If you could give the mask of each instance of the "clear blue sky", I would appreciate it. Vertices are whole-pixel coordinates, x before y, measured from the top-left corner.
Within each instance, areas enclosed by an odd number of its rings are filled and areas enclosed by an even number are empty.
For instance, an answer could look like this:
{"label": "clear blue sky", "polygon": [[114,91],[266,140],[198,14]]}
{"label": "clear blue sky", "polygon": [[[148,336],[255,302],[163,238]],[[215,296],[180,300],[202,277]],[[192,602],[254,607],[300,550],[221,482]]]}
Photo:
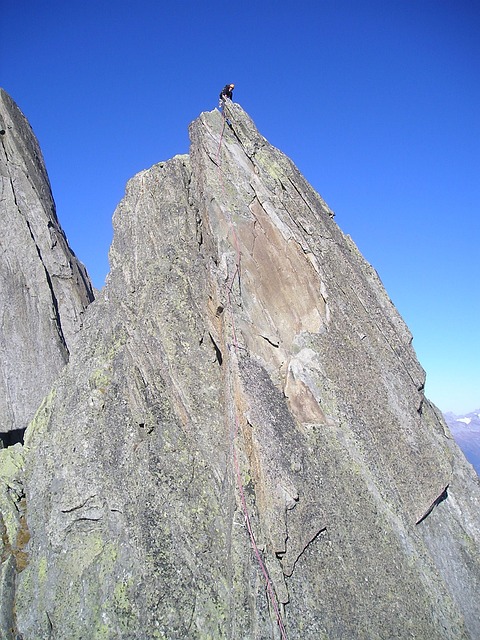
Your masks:
{"label": "clear blue sky", "polygon": [[140,170],[188,150],[187,126],[201,111],[214,109],[219,91],[226,82],[236,83],[234,97],[252,117],[262,134],[290,157],[336,213],[336,222],[354,239],[364,256],[377,270],[389,294],[412,331],[417,354],[427,373],[427,395],[444,411],[466,412],[480,407],[480,260],[478,256],[480,199],[480,5],[477,0],[323,0],[295,2],[138,1],[112,0],[3,0],[0,24],[0,84],[14,99],[30,121],[43,150],[61,223],[75,252],[86,265],[96,287],[102,287],[108,268],[107,252],[112,239],[111,218],[128,179]]}

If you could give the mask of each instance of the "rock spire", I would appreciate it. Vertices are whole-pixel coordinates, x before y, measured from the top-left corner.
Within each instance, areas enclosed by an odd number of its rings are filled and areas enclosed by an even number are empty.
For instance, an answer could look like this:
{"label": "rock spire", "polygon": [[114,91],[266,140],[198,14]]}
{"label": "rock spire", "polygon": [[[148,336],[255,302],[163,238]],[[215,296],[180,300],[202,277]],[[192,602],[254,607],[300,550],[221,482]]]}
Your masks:
{"label": "rock spire", "polygon": [[424,374],[411,345],[411,336],[374,271],[334,221],[332,212],[288,158],[266,141],[240,106],[227,101],[224,118],[218,111],[203,113],[190,125],[191,153],[155,165],[132,178],[114,215],[114,238],[110,253],[111,272],[101,296],[87,311],[68,363],[39,408],[28,429],[16,479],[25,493],[29,542],[17,566],[13,625],[25,640],[40,638],[229,638],[427,638],[431,639],[476,638],[480,633],[478,593],[480,582],[480,489],[476,475],[457,448],[438,410],[423,396]]}
{"label": "rock spire", "polygon": [[74,255],[58,222],[48,177],[38,143],[27,121],[17,106],[4,90],[0,89],[0,160],[2,231],[0,239],[2,256],[0,262],[0,314],[1,322],[0,345],[0,435],[15,431],[22,432],[33,417],[41,401],[68,360],[72,342],[81,325],[84,310],[93,298],[93,292],[86,270]]}

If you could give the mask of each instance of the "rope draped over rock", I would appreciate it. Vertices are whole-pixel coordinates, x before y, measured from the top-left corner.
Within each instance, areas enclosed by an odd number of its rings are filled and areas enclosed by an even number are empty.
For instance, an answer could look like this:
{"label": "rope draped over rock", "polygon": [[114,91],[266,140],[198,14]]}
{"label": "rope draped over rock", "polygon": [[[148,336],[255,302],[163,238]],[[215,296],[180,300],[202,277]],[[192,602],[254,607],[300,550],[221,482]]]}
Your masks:
{"label": "rope draped over rock", "polygon": [[[269,600],[274,611],[282,640],[287,640],[287,635],[280,611],[276,595],[267,569],[261,555],[250,520],[236,447],[236,442],[240,429],[240,423],[238,412],[234,409],[234,427],[231,440],[231,446],[236,482],[246,526],[254,554],[264,579]],[[235,354],[238,355],[239,346],[231,298],[233,284],[238,274],[240,288],[241,260],[241,253],[237,234],[229,211],[226,212],[235,247],[235,268],[229,283],[228,276],[226,286],[227,308],[230,313],[233,345]],[[226,202],[226,192],[221,167],[221,148],[227,119],[224,108],[222,111],[223,121],[216,157],[216,161],[222,193]],[[233,392],[229,390],[233,405],[234,403]]]}

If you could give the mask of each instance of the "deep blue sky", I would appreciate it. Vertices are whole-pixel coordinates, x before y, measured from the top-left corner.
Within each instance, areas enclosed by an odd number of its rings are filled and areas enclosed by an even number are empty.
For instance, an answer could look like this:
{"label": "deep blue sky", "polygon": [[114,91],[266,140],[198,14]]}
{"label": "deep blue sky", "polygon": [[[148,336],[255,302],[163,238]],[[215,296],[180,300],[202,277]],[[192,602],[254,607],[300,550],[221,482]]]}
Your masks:
{"label": "deep blue sky", "polygon": [[413,333],[416,352],[427,373],[427,395],[444,411],[466,412],[480,407],[479,256],[480,160],[480,6],[477,0],[305,0],[301,2],[169,2],[110,0],[3,0],[0,24],[0,85],[11,95],[28,118],[42,146],[56,202],[58,215],[74,250],[87,267],[96,287],[102,287],[108,268],[107,252],[112,239],[111,218],[129,177],[155,163],[188,151],[187,125],[202,111],[215,108],[219,91],[226,82],[236,83],[234,99],[246,109],[264,136],[291,158],[337,214],[336,220],[344,232],[350,234],[368,261],[376,268],[388,292]]}

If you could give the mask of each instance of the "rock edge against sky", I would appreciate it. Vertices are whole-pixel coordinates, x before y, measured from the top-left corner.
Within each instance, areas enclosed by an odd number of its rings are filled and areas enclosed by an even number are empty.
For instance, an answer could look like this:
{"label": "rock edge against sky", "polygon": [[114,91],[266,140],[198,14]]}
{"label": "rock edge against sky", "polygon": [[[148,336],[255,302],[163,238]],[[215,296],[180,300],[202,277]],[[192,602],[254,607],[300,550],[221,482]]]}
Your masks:
{"label": "rock edge against sky", "polygon": [[[4,525],[0,623],[7,637],[48,638],[291,638],[393,637],[474,638],[479,636],[480,528],[478,478],[457,447],[439,411],[423,396],[424,374],[411,345],[411,336],[373,269],[334,222],[330,209],[286,156],[266,142],[239,104],[226,104],[230,127],[218,111],[203,113],[190,125],[191,153],[157,164],[132,178],[114,215],[114,238],[110,252],[111,269],[106,286],[85,311],[54,383],[45,378],[44,398],[26,432],[25,441],[0,451],[2,476],[0,508]],[[19,209],[21,183],[10,180],[8,170],[25,162],[23,149],[17,148],[2,164],[3,198],[12,216],[29,217],[28,207]],[[51,213],[48,178],[33,167],[41,178],[33,191]],[[4,138],[18,126],[22,115],[12,110]],[[39,321],[54,327],[56,316],[48,306]],[[47,264],[46,256],[20,254],[16,258]],[[45,231],[52,220],[46,212],[37,224]],[[9,343],[19,339],[18,326],[10,327]]]}

